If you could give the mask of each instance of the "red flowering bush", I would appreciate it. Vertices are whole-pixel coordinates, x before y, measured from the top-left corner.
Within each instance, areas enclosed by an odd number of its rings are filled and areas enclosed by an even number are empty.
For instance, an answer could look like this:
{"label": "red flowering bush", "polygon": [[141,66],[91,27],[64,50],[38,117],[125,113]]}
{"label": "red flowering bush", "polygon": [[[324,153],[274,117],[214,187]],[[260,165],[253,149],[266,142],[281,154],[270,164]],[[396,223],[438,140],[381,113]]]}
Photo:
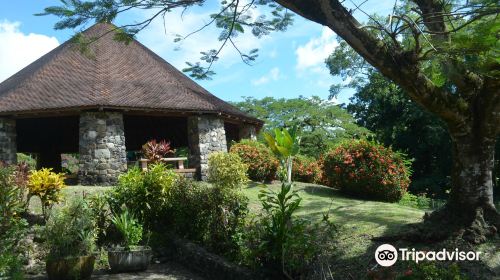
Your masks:
{"label": "red flowering bush", "polygon": [[320,164],[316,159],[303,156],[298,156],[293,159],[292,176],[293,181],[296,181],[308,183],[321,183],[322,175],[322,170]]}
{"label": "red flowering bush", "polygon": [[243,140],[238,143],[231,146],[230,152],[233,153],[238,154],[242,160],[248,167],[248,177],[254,181],[270,181],[274,180],[279,166],[279,162],[268,147],[256,141],[247,140]]}
{"label": "red flowering bush", "polygon": [[410,176],[411,174],[410,161],[405,159],[403,154],[396,152],[391,149],[375,143],[364,140],[352,140],[343,142],[333,149],[324,157],[323,168],[329,186],[338,188],[345,193],[365,198],[390,202],[395,202],[400,200],[410,184]]}

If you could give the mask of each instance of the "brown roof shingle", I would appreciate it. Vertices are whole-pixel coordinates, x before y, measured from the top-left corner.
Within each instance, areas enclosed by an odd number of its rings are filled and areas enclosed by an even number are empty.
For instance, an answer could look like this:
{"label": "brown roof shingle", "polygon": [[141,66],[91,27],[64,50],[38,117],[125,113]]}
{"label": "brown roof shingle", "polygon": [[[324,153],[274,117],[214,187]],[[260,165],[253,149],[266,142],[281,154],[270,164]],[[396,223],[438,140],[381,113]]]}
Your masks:
{"label": "brown roof shingle", "polygon": [[[126,45],[113,39],[113,31],[90,44],[91,56],[84,54],[69,40],[23,69],[0,84],[0,115],[59,109],[88,108],[124,108],[132,110],[186,111],[191,112],[219,113],[241,118],[251,122],[261,122],[211,94],[160,57],[135,40]],[[84,36],[93,37],[101,36],[115,27],[111,24],[99,23],[82,32]]]}

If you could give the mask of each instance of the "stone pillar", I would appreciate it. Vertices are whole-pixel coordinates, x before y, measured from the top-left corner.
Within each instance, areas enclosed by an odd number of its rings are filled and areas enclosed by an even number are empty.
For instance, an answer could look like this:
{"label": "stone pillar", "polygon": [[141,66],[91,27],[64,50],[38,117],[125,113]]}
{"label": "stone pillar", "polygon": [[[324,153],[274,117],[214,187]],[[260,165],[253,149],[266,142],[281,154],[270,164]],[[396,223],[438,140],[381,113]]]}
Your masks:
{"label": "stone pillar", "polygon": [[16,152],[17,154],[16,131],[16,121],[13,119],[4,118],[0,118],[0,160],[10,164],[14,164],[17,163],[17,157]]}
{"label": "stone pillar", "polygon": [[127,166],[123,114],[116,112],[85,112],[80,115],[79,140],[79,149],[80,153],[79,164],[79,182],[83,185],[112,185],[116,184],[118,176],[127,170]]}
{"label": "stone pillar", "polygon": [[246,139],[257,140],[256,126],[249,124],[242,124],[239,131],[239,135],[240,139]]}
{"label": "stone pillar", "polygon": [[188,118],[188,138],[190,154],[189,162],[194,167],[196,167],[197,171],[196,175],[198,179],[205,180],[207,179],[208,160],[208,155],[213,152],[222,151],[227,152],[227,146],[224,125],[224,121],[217,117],[203,115],[205,116],[193,116]]}

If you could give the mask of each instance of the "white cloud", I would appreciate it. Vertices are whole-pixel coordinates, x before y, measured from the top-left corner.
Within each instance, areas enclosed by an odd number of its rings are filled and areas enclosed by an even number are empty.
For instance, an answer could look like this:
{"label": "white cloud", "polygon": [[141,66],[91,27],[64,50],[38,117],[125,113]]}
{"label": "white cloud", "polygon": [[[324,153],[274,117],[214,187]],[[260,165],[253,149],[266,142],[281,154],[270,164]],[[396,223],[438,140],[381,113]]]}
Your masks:
{"label": "white cloud", "polygon": [[3,81],[43,55],[58,46],[59,42],[55,37],[51,37],[40,34],[36,34],[32,33],[26,34],[20,31],[20,22],[0,21],[0,81]]}
{"label": "white cloud", "polygon": [[338,45],[338,43],[335,38],[335,34],[329,28],[323,27],[323,29],[320,37],[313,38],[304,45],[298,46],[295,52],[297,59],[297,63],[296,68],[299,70],[305,70],[309,68],[316,68],[316,66],[323,64],[325,59],[331,54]]}
{"label": "white cloud", "polygon": [[[222,43],[218,38],[221,31],[212,25],[192,35],[178,43],[173,42],[176,35],[185,36],[207,24],[211,20],[210,15],[217,12],[217,8],[209,11],[194,8],[185,11],[178,9],[166,14],[165,21],[161,20],[156,20],[151,23],[149,27],[140,33],[139,40],[179,69],[186,67],[185,61],[198,62],[202,51],[207,51],[211,49],[219,49]],[[266,38],[258,39],[251,34],[250,30],[246,30],[246,32],[232,39],[241,52],[246,53],[255,48],[260,49],[266,40]],[[241,63],[240,57],[236,49],[228,41],[226,45],[219,55],[219,60],[213,65],[216,67],[224,67],[228,68],[236,63]],[[138,16],[146,18],[156,11],[149,11],[143,12]],[[255,17],[259,15],[259,11],[251,9],[251,16]]]}
{"label": "white cloud", "polygon": [[276,81],[282,78],[282,76],[278,67],[273,67],[269,72],[269,73],[257,79],[253,80],[252,79],[252,84],[256,86],[262,85],[270,82],[271,81]]}

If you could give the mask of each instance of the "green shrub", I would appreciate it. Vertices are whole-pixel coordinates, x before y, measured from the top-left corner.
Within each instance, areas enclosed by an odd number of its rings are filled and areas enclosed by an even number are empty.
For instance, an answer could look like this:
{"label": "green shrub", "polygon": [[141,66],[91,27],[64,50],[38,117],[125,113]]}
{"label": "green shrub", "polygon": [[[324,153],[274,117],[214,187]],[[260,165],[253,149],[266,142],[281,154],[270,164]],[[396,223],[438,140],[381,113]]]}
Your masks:
{"label": "green shrub", "polygon": [[17,153],[17,162],[26,164],[31,170],[35,170],[36,168],[37,163],[35,158],[34,158],[29,154],[21,153]]}
{"label": "green shrub", "polygon": [[27,222],[19,216],[24,209],[24,194],[23,189],[16,185],[17,180],[16,172],[16,168],[12,166],[6,166],[0,165],[0,278],[6,277],[8,279],[23,279],[22,270],[22,261],[20,256],[23,252],[19,242],[25,237],[27,226]]}
{"label": "green shrub", "polygon": [[113,213],[120,213],[123,206],[127,208],[133,216],[137,218],[146,228],[153,229],[155,225],[161,223],[162,211],[165,209],[169,190],[179,177],[173,170],[169,169],[163,164],[151,164],[147,172],[142,172],[138,167],[134,167],[124,174],[119,177],[118,185],[111,190],[108,195],[108,202]]}
{"label": "green shrub", "polygon": [[266,189],[258,195],[265,213],[256,217],[240,229],[241,233],[240,256],[242,262],[252,267],[263,267],[274,276],[270,278],[282,278],[285,274],[293,279],[309,279],[304,276],[322,252],[331,250],[333,238],[337,229],[325,218],[321,223],[312,223],[306,220],[298,218],[293,215],[299,207],[301,199],[296,192],[292,190],[292,185],[284,183],[278,194]]}
{"label": "green shrub", "polygon": [[214,185],[220,187],[225,187],[233,189],[240,188],[244,184],[248,182],[247,172],[248,166],[242,162],[241,158],[236,154],[221,152],[217,152],[209,155],[208,162],[208,181]]}
{"label": "green shrub", "polygon": [[122,245],[128,250],[132,248],[133,246],[137,246],[142,239],[143,235],[143,228],[141,224],[126,210],[120,214],[112,216],[112,221],[114,225],[121,235],[122,239]]}
{"label": "green shrub", "polygon": [[[97,238],[96,242],[99,247],[103,246],[108,240],[107,232],[111,224],[111,220],[112,216],[109,208],[108,201],[108,195],[105,193],[97,193],[88,197],[87,200],[90,208],[92,212],[92,216],[95,221],[96,230],[97,234],[96,233]],[[113,238],[113,235],[108,237]]]}
{"label": "green shrub", "polygon": [[242,140],[242,141],[233,145],[230,150],[231,153],[238,154],[244,163],[248,165],[248,176],[251,180],[258,181],[270,181],[274,180],[279,166],[279,162],[268,147],[256,141],[246,140]]}
{"label": "green shrub", "polygon": [[446,267],[438,267],[435,263],[429,262],[422,262],[417,264],[413,262],[408,269],[404,273],[404,275],[398,277],[395,279],[402,280],[432,280],[436,279],[445,280],[464,280],[469,279],[461,273],[458,264],[454,263]]}
{"label": "green shrub", "polygon": [[322,171],[320,163],[316,159],[303,156],[297,156],[293,159],[292,180],[296,181],[308,183],[321,183],[322,179]]}
{"label": "green shrub", "polygon": [[230,257],[237,249],[237,245],[234,236],[238,227],[243,224],[247,213],[248,198],[238,191],[227,188],[222,188],[209,185],[182,178],[175,183],[170,190],[168,211],[165,212],[165,221],[170,221],[168,228],[181,237],[200,243],[215,253],[220,253]]}
{"label": "green shrub", "polygon": [[408,192],[406,192],[398,203],[402,205],[420,209],[427,209],[431,208],[431,198],[426,197],[426,195],[424,194],[415,195]]}
{"label": "green shrub", "polygon": [[88,204],[83,198],[76,197],[66,205],[56,210],[49,218],[44,231],[45,243],[49,252],[48,259],[59,259],[69,257],[86,256],[95,252],[95,242],[97,233],[91,209]]}
{"label": "green shrub", "polygon": [[338,188],[345,193],[364,198],[392,202],[399,201],[408,188],[411,173],[409,161],[405,159],[403,154],[399,153],[375,143],[364,140],[343,141],[325,156],[323,165],[325,175],[330,186]]}

